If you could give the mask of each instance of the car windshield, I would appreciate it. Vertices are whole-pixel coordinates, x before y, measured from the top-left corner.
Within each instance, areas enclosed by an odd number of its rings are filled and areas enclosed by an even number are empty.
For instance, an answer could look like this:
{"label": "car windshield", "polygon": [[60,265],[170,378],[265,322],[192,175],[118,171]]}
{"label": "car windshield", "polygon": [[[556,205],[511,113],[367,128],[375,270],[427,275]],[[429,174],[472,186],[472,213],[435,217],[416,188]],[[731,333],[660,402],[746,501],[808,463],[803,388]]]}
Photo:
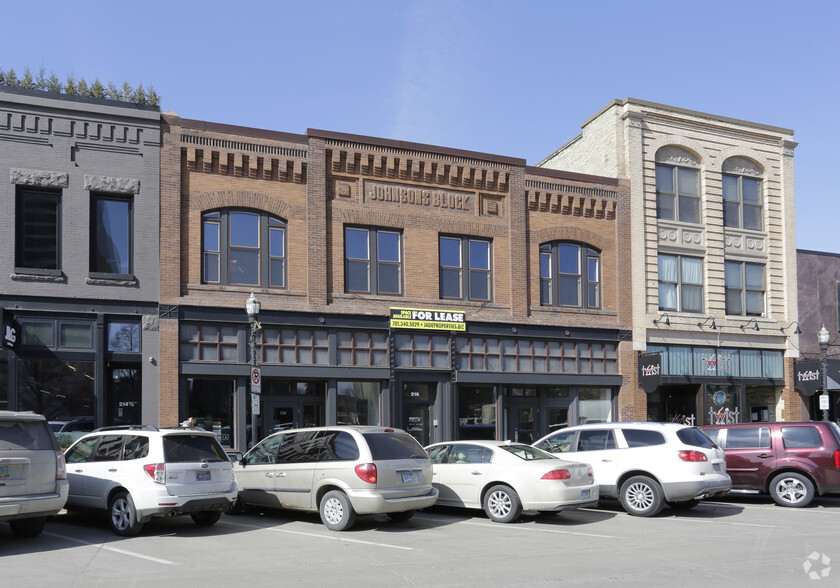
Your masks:
{"label": "car windshield", "polygon": [[164,460],[169,463],[198,462],[203,461],[210,462],[229,461],[227,455],[214,437],[206,435],[188,435],[167,435],[163,439]]}
{"label": "car windshield", "polygon": [[55,443],[53,435],[43,421],[0,421],[0,450],[17,450],[21,449],[36,450],[55,450]]}
{"label": "car windshield", "polygon": [[519,458],[527,461],[547,459],[555,459],[554,456],[538,448],[526,445],[513,444],[511,445],[501,445],[499,448],[512,454]]}
{"label": "car windshield", "polygon": [[428,456],[423,448],[413,437],[406,433],[383,433],[365,433],[364,437],[367,441],[370,448],[373,460],[390,460],[394,459],[427,458]]}
{"label": "car windshield", "polygon": [[713,448],[717,447],[714,441],[703,431],[697,428],[690,427],[688,428],[684,428],[677,431],[677,436],[681,441],[687,445],[700,447],[703,448]]}

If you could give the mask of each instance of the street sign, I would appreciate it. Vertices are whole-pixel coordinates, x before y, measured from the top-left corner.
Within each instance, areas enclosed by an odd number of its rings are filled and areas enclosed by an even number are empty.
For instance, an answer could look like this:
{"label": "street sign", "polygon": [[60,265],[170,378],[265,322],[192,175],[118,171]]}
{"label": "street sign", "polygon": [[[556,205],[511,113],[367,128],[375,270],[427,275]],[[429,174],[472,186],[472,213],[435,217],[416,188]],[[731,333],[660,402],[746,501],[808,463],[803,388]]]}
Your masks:
{"label": "street sign", "polygon": [[251,397],[252,411],[252,415],[256,416],[260,414],[260,396],[256,394],[252,394]]}
{"label": "street sign", "polygon": [[257,395],[261,394],[261,372],[260,367],[256,366],[252,366],[250,374],[250,393]]}
{"label": "street sign", "polygon": [[830,406],[829,405],[829,396],[826,394],[821,394],[819,398],[819,409],[822,410],[829,410]]}

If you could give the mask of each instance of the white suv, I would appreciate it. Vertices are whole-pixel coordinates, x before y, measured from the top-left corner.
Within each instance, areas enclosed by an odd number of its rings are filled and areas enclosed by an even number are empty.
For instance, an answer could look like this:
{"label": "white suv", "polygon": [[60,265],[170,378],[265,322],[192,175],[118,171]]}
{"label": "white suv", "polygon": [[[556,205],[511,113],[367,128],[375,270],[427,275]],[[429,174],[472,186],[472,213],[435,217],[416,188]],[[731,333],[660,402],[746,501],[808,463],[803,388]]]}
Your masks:
{"label": "white suv", "polygon": [[70,490],[66,508],[105,511],[113,531],[119,535],[127,536],[139,533],[144,523],[154,517],[190,515],[196,524],[206,526],[214,524],[235,499],[237,494],[232,472],[232,463],[212,432],[186,427],[163,429],[147,426],[118,426],[99,429],[79,439],[65,453]]}
{"label": "white suv", "polygon": [[599,485],[601,497],[617,498],[628,514],[640,516],[654,516],[666,505],[679,509],[692,508],[699,499],[725,494],[731,487],[731,480],[726,471],[724,451],[698,428],[674,423],[658,423],[612,422],[574,426],[555,431],[532,444],[551,453],[562,454],[563,459],[590,463],[593,468],[595,480]]}

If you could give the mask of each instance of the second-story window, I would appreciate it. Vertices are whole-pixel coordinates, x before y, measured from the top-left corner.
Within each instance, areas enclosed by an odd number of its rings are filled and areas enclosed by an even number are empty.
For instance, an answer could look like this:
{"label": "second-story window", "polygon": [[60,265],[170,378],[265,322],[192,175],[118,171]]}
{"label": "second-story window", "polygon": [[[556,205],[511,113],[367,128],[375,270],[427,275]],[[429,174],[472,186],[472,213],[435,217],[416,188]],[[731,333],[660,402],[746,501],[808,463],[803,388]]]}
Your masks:
{"label": "second-story window", "polygon": [[203,244],[202,277],[204,283],[215,283],[225,285],[239,285],[286,288],[286,225],[281,219],[256,211],[234,210],[220,210],[203,214]]}
{"label": "second-story window", "polygon": [[401,235],[398,231],[360,227],[345,227],[345,291],[350,292],[397,295],[402,294],[402,256]]}
{"label": "second-story window", "polygon": [[722,177],[723,185],[724,215],[724,226],[729,227],[757,230],[763,230],[762,184],[760,179],[745,176],[724,174]]}
{"label": "second-story window", "polygon": [[563,242],[544,243],[540,248],[540,301],[542,305],[555,306],[567,306],[589,308],[601,308],[601,285],[600,252],[580,244]]}
{"label": "second-story window", "polygon": [[132,206],[132,201],[127,198],[113,197],[105,195],[94,195],[92,199],[91,214],[91,224],[90,273],[126,275],[133,273],[132,253],[133,235],[132,227],[133,223]]}
{"label": "second-story window", "polygon": [[761,264],[735,261],[725,261],[725,307],[727,315],[756,316],[764,316],[765,310],[765,266]]}
{"label": "second-story window", "polygon": [[660,254],[658,258],[659,288],[659,309],[690,312],[701,312],[703,308],[703,290],[702,259],[684,256]]}
{"label": "second-story window", "polygon": [[61,193],[57,191],[30,189],[20,189],[17,196],[15,266],[24,270],[48,272],[56,272],[61,269],[60,240],[61,231],[60,214]]}
{"label": "second-story window", "polygon": [[655,169],[656,175],[657,218],[661,219],[692,223],[700,223],[700,204],[699,175],[698,170],[682,167],[657,164]]}
{"label": "second-story window", "polygon": [[439,243],[440,265],[440,297],[444,298],[489,301],[491,297],[491,252],[490,241],[465,237],[441,236]]}

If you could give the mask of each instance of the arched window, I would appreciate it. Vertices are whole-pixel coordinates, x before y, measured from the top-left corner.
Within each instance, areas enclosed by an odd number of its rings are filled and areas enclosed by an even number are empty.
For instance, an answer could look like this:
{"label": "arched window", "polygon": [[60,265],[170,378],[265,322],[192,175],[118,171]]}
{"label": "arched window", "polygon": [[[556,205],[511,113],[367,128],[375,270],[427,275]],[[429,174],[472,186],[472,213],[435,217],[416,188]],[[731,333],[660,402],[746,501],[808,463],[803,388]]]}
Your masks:
{"label": "arched window", "polygon": [[203,236],[202,283],[228,285],[239,285],[286,288],[286,223],[280,219],[259,211],[224,209],[203,213]]}
{"label": "arched window", "polygon": [[761,168],[749,160],[739,157],[733,157],[726,160],[722,167],[722,189],[724,205],[724,226],[729,227],[757,230],[763,230],[763,200],[762,193]]}
{"label": "arched window", "polygon": [[600,252],[585,245],[572,242],[556,241],[540,245],[540,304],[550,306],[565,306],[589,308],[601,308],[601,283]]}
{"label": "arched window", "polygon": [[656,154],[655,176],[656,180],[657,218],[667,220],[692,223],[700,223],[700,193],[699,170],[699,162],[695,156],[686,150],[677,147],[670,146],[659,149]]}

